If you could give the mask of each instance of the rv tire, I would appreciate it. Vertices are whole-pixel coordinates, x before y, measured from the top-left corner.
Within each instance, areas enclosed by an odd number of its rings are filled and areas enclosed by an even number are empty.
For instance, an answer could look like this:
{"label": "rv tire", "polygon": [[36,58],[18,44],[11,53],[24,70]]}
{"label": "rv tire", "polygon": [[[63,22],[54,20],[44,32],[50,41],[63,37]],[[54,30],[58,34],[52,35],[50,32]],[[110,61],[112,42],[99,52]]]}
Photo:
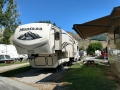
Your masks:
{"label": "rv tire", "polygon": [[71,60],[66,64],[69,66],[71,66],[72,65],[72,61]]}

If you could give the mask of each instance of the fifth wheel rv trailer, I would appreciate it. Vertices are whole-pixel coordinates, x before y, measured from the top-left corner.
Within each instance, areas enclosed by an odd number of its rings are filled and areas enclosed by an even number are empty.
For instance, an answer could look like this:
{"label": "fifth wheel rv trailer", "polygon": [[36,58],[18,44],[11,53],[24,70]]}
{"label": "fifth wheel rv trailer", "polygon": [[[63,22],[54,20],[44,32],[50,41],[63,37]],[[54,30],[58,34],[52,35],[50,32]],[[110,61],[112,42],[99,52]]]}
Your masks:
{"label": "fifth wheel rv trailer", "polygon": [[74,61],[76,61],[80,60],[79,50],[78,43],[75,39],[74,42]]}
{"label": "fifth wheel rv trailer", "polygon": [[74,59],[75,54],[74,52],[74,48],[78,46],[76,45],[74,45],[74,41],[73,37],[63,30],[51,24],[45,23],[30,23],[28,24],[22,25],[18,27],[15,31],[14,38],[13,42],[19,54],[28,54],[29,61],[31,66],[34,68],[56,68],[61,65],[65,63],[66,63],[70,65]]}

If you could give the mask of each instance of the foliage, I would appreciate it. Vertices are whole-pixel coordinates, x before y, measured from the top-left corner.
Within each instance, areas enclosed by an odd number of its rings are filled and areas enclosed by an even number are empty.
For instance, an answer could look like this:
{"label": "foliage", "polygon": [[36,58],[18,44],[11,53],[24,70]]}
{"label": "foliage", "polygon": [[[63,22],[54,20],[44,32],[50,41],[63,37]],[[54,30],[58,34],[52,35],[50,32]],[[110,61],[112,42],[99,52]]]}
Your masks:
{"label": "foliage", "polygon": [[49,20],[44,21],[40,20],[40,21],[37,22],[40,23],[51,23],[51,21]]}
{"label": "foliage", "polygon": [[97,50],[102,50],[103,48],[102,44],[99,42],[94,42],[90,43],[87,49],[87,53],[91,55],[93,55],[96,49]]}
{"label": "foliage", "polygon": [[[50,22],[52,21],[48,20],[42,20],[44,21],[41,20],[37,22],[34,23],[48,23],[55,25],[53,26],[57,26],[55,22],[53,23]],[[58,28],[60,28],[59,26]]]}
{"label": "foliage", "polygon": [[54,26],[56,26],[56,23],[53,23]]}
{"label": "foliage", "polygon": [[112,77],[110,73],[108,75],[108,70],[110,70],[110,68],[108,67],[104,67],[106,66],[100,65],[98,63],[97,67],[91,66],[87,67],[82,65],[84,63],[78,63],[74,65],[67,70],[64,74],[59,82],[61,83],[62,81],[63,85],[62,88],[64,88],[64,90],[117,90],[117,82],[113,81],[113,79],[107,78],[111,76]]}
{"label": "foliage", "polygon": [[0,15],[1,13],[0,18],[0,28],[4,28],[3,36],[3,40],[2,38],[1,43],[8,44],[10,43],[9,39],[11,35],[12,35],[19,24],[21,24],[21,22],[19,18],[20,15],[19,14],[17,8],[17,4],[15,0],[1,0],[0,3],[1,4],[0,7]]}
{"label": "foliage", "polygon": [[16,64],[20,64],[27,63],[29,61],[27,60],[23,62],[21,62],[17,61],[13,63],[12,62],[7,64],[8,63],[0,63],[0,67],[7,66],[15,65]]}
{"label": "foliage", "polygon": [[7,77],[13,77],[14,75],[26,72],[32,69],[32,67],[28,64],[29,65],[24,65],[20,67],[7,71],[3,72],[0,73],[0,75]]}
{"label": "foliage", "polygon": [[81,50],[85,50],[84,46],[82,46],[78,49]]}

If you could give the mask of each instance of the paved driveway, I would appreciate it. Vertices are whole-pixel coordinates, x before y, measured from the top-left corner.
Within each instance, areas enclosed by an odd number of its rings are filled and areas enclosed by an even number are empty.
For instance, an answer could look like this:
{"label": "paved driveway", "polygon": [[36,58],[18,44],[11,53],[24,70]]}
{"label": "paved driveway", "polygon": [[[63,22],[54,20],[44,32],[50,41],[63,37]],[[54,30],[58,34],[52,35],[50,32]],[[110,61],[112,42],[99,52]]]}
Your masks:
{"label": "paved driveway", "polygon": [[38,90],[38,89],[28,85],[21,83],[11,79],[1,76],[0,77],[0,90]]}

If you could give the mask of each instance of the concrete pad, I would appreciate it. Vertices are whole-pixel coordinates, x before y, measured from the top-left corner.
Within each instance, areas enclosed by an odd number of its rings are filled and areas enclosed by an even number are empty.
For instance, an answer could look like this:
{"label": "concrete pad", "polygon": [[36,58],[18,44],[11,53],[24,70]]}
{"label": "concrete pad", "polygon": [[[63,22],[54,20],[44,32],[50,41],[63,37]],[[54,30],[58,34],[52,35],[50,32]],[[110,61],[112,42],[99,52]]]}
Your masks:
{"label": "concrete pad", "polygon": [[40,90],[38,89],[33,87],[19,82],[6,77],[0,76],[0,90]]}

